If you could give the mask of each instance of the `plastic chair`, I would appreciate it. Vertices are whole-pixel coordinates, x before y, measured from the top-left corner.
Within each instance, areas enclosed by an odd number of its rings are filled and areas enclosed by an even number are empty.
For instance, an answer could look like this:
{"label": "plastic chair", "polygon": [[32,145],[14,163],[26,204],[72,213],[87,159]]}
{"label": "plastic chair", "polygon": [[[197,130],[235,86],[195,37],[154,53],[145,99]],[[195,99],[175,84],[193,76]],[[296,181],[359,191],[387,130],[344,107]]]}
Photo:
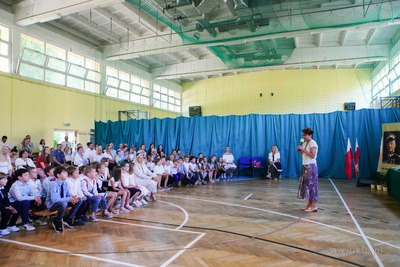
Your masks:
{"label": "plastic chair", "polygon": [[265,175],[266,168],[265,163],[265,161],[263,157],[253,157],[251,160],[251,162],[252,166],[254,161],[256,161],[260,162],[260,166],[258,167],[254,167],[253,165],[252,173],[252,176],[254,176],[254,172],[258,169],[262,169],[264,172],[264,177]]}
{"label": "plastic chair", "polygon": [[240,169],[242,168],[246,169],[250,169],[252,168],[252,164],[251,157],[241,157],[239,158],[238,171],[238,176],[240,176]]}

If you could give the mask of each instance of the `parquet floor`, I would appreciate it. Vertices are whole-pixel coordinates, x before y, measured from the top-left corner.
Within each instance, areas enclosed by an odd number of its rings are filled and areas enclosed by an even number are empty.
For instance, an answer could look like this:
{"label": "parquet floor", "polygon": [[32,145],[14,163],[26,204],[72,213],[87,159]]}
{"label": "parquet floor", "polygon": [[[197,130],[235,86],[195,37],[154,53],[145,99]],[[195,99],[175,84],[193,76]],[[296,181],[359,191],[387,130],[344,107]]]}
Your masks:
{"label": "parquet floor", "polygon": [[[400,258],[400,203],[385,192],[376,191],[366,187],[356,187],[354,181],[332,180],[359,226],[357,227],[330,180],[322,179],[319,182],[320,197],[318,213],[306,214],[300,209],[305,205],[305,200],[296,199],[298,179],[285,179],[278,181],[257,179],[246,181],[223,182],[189,188],[175,188],[171,191],[158,193],[158,202],[152,202],[127,214],[121,214],[110,220],[106,219],[74,229],[65,229],[64,233],[58,234],[47,226],[37,226],[37,230],[32,232],[22,231],[0,238],[1,266],[172,266],[322,266],[378,266],[379,260],[385,266],[399,266]],[[367,242],[376,253],[372,254]],[[365,235],[365,239],[360,232],[360,228]]]}

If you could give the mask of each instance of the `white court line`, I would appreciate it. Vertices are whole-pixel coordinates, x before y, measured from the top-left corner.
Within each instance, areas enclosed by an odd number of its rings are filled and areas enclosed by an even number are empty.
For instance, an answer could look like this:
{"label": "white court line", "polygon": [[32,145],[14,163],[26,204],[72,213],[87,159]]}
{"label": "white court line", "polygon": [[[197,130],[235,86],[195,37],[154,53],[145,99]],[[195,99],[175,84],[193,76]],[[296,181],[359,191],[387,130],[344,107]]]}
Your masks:
{"label": "white court line", "polygon": [[365,235],[363,231],[357,222],[352,213],[350,209],[342,197],[335,185],[331,179],[329,179],[332,185],[336,191],[339,197],[344,205],[346,209],[353,221],[359,231],[361,235],[371,252],[377,262],[379,266],[383,267],[384,266],[379,257],[370,243]]}
{"label": "white court line", "polygon": [[194,244],[199,240],[205,235],[207,234],[203,233],[187,245],[184,248],[174,255],[167,261],[160,266],[161,267],[166,267],[168,265],[183,253]]}
{"label": "white court line", "polygon": [[251,196],[254,194],[252,193],[250,194],[245,198],[243,199],[246,200]]}
{"label": "white court line", "polygon": [[175,229],[178,230],[184,226],[187,222],[189,218],[189,216],[186,210],[179,206],[175,204],[163,201],[157,201],[159,202],[171,205],[176,207],[183,211],[185,215],[185,219],[183,223],[178,227]]}
{"label": "white court line", "polygon": [[[181,250],[179,251],[168,260],[160,266],[164,267],[168,265],[183,253],[194,244],[203,237],[207,233],[204,233],[189,231],[177,229],[173,229],[160,227],[144,225],[129,223],[119,222],[115,221],[98,219],[100,221],[104,222],[121,224],[128,225],[143,227],[151,228],[155,229],[166,230],[171,231],[188,233],[199,234],[199,236],[192,241]],[[162,201],[157,201],[160,202]]]}
{"label": "white court line", "polygon": [[185,230],[175,229],[161,227],[145,225],[130,223],[121,222],[117,221],[109,220],[98,219],[98,221],[106,222],[111,223],[121,224],[126,225],[136,226],[148,228],[171,231],[182,232],[194,234],[204,234],[200,232],[189,231]]}
{"label": "white court line", "polygon": [[[245,208],[262,211],[274,214],[292,218],[298,219],[298,217],[291,215],[272,211],[258,208],[230,203],[222,202],[220,202],[209,200],[190,198],[175,196],[168,195],[164,195],[159,197],[168,197],[184,199],[200,201],[214,203],[239,207]],[[301,218],[301,220],[312,223],[320,225],[334,229],[349,233],[357,236],[361,236],[361,234],[344,229],[330,225],[315,221],[303,218]],[[381,243],[400,250],[400,246],[398,246],[370,237],[367,236],[368,239]]]}
{"label": "white court line", "polygon": [[76,253],[74,253],[62,250],[46,247],[27,243],[6,239],[0,239],[0,241],[16,244],[46,250],[60,253],[64,253],[66,255],[76,256],[79,257],[86,258],[94,260],[106,262],[118,265],[130,266],[135,267],[144,267],[140,265],[139,265],[122,262],[108,259],[100,258],[92,256]]}

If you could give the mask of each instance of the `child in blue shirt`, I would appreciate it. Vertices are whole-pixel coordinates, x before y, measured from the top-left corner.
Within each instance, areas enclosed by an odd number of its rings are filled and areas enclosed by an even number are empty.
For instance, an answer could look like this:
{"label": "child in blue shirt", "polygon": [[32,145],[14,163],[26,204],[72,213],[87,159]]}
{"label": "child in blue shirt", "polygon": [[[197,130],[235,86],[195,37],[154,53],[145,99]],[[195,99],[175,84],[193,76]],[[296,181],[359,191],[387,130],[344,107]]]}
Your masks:
{"label": "child in blue shirt", "polygon": [[35,205],[40,207],[42,203],[40,196],[35,192],[28,182],[30,179],[29,171],[23,168],[15,171],[14,175],[18,180],[11,186],[9,195],[9,199],[12,207],[18,211],[22,218],[22,222],[23,224],[22,229],[29,231],[35,230],[35,227],[29,224],[29,209],[31,205]]}
{"label": "child in blue shirt", "polygon": [[69,202],[71,202],[73,206],[65,220],[64,224],[71,228],[75,228],[72,222],[72,219],[83,201],[78,196],[74,196],[69,192],[69,188],[66,182],[68,178],[68,173],[65,167],[61,166],[55,167],[54,173],[56,180],[51,183],[51,188],[50,193],[46,200],[46,203],[50,211],[58,211],[55,219],[52,224],[56,232],[63,232],[63,223],[62,218],[65,211],[67,207]]}

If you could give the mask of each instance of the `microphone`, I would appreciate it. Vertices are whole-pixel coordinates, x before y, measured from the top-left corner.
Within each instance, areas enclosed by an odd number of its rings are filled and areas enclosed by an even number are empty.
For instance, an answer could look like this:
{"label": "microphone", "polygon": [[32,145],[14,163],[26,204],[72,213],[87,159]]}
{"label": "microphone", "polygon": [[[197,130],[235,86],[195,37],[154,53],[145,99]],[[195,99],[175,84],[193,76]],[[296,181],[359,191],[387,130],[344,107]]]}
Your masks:
{"label": "microphone", "polygon": [[[303,144],[305,140],[302,138],[301,137],[299,145],[302,146],[302,144]],[[300,151],[299,148],[298,151]]]}

